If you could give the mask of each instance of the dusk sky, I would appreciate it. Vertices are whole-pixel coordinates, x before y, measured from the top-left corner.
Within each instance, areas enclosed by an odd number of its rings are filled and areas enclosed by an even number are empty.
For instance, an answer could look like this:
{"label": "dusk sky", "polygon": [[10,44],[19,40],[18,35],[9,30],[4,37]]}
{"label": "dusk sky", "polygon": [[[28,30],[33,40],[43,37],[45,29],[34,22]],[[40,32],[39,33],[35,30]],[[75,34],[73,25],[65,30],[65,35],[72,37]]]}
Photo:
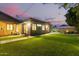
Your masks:
{"label": "dusk sky", "polygon": [[65,19],[66,19],[64,15],[65,15],[67,11],[63,8],[60,8],[59,10],[59,5],[55,4],[49,4],[35,3],[19,3],[15,4],[14,2],[14,4],[12,3],[6,4],[8,3],[1,3],[0,6],[0,10],[14,17],[16,17],[16,15],[18,15],[26,17],[34,17],[42,20],[46,20],[47,19],[52,20],[52,22],[51,20],[52,24],[57,24],[55,25],[60,24],[61,25],[62,24],[66,24]]}

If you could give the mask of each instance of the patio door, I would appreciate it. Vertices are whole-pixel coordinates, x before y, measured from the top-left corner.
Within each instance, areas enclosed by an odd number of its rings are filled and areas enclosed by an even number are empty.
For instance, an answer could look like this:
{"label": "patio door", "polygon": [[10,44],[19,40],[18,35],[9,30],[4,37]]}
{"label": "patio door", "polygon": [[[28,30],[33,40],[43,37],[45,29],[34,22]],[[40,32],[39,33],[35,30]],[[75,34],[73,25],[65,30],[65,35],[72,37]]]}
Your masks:
{"label": "patio door", "polygon": [[42,27],[41,26],[37,26],[36,34],[37,33],[39,36],[42,32]]}
{"label": "patio door", "polygon": [[27,34],[28,33],[28,29],[27,24],[23,23],[22,26],[22,34]]}

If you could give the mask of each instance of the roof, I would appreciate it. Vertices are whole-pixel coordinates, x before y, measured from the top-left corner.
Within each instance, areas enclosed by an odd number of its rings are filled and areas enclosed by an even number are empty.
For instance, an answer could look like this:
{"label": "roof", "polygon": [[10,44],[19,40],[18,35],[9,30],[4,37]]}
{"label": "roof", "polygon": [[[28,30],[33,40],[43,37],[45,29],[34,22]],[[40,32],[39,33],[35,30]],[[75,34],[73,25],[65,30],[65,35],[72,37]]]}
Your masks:
{"label": "roof", "polygon": [[44,23],[49,23],[50,25],[50,23],[45,21],[34,18],[30,17],[23,20],[24,19],[20,20],[15,18],[1,11],[0,12],[0,18],[3,18],[1,19],[0,20],[4,19],[2,20],[5,21],[13,21],[11,22],[15,21],[19,23],[20,21],[20,23],[26,21],[30,20],[33,21]]}
{"label": "roof", "polygon": [[61,29],[72,28],[76,28],[73,26],[61,26],[57,28]]}
{"label": "roof", "polygon": [[23,21],[28,21],[29,20],[38,22],[45,23],[50,23],[43,20],[41,20],[34,18],[28,18]]}
{"label": "roof", "polygon": [[[1,11],[0,12],[0,17],[1,19],[0,20],[3,19],[3,21],[12,21],[21,22],[19,20],[5,13]],[[4,18],[4,16],[5,16],[5,17]]]}

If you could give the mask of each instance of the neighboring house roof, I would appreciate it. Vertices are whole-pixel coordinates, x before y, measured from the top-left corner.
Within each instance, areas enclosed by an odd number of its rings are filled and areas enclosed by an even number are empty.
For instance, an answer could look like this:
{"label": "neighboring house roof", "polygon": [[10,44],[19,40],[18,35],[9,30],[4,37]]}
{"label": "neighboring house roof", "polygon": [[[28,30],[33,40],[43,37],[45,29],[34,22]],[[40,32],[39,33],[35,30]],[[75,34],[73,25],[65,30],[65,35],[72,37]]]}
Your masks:
{"label": "neighboring house roof", "polygon": [[10,21],[11,22],[12,21],[19,22],[21,21],[17,19],[1,11],[0,12],[0,20],[5,21]]}
{"label": "neighboring house roof", "polygon": [[57,28],[61,29],[70,28],[76,28],[73,26],[61,26]]}

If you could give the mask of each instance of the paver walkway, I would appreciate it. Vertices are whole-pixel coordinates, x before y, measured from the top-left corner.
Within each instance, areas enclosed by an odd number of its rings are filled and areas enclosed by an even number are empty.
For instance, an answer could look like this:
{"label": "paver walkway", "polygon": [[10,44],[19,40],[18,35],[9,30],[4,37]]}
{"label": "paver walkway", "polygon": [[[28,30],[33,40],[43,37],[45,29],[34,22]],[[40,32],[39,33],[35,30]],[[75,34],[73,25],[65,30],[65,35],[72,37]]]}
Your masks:
{"label": "paver walkway", "polygon": [[[29,38],[33,38],[35,36],[27,36],[29,37],[17,38],[17,39],[5,40],[0,41],[0,44],[4,44],[17,41],[24,40]],[[41,36],[45,35],[54,34],[60,34],[57,32],[53,32],[49,33],[41,35]]]}
{"label": "paver walkway", "polygon": [[24,40],[30,38],[34,37],[33,36],[29,36],[27,37],[19,38],[15,39],[7,40],[0,41],[0,44],[4,44],[17,41]]}

